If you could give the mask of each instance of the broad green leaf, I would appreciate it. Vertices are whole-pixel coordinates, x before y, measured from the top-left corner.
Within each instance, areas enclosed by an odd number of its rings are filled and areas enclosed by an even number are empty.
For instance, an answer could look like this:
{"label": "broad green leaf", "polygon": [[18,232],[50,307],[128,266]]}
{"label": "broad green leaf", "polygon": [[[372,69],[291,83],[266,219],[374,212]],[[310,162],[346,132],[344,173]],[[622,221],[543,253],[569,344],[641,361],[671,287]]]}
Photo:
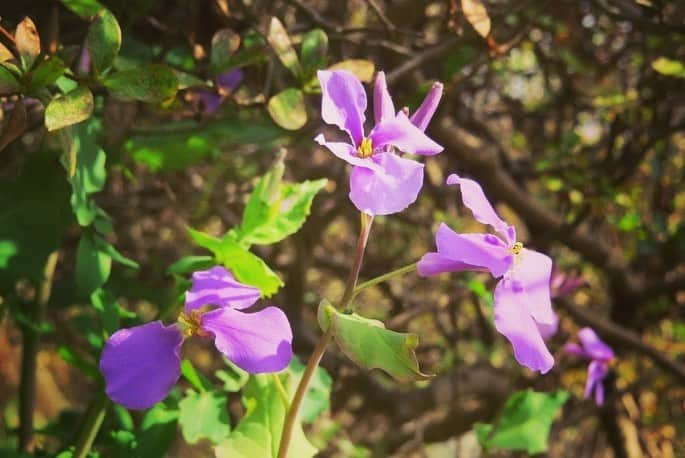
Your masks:
{"label": "broad green leaf", "polygon": [[[318,366],[314,372],[300,409],[300,417],[304,423],[312,423],[324,412],[330,408],[330,395],[332,387],[332,379],[326,370],[322,367]],[[295,356],[289,366],[288,371],[292,374],[294,378],[290,385],[296,387],[304,372],[305,366]]]}
{"label": "broad green leaf", "polygon": [[101,129],[101,123],[96,118],[89,121],[75,126],[68,130],[70,136],[68,136],[70,155],[74,157],[75,163],[72,176],[70,180],[72,187],[71,204],[80,226],[88,226],[94,222],[99,213],[103,213],[88,195],[101,191],[104,186],[106,179],[106,154],[96,141]]}
{"label": "broad green leaf", "polygon": [[[292,377],[285,374],[270,374],[252,376],[243,391],[243,403],[246,409],[246,413],[237,426],[226,439],[215,449],[217,457],[253,458],[257,456],[267,458],[277,458],[279,444],[286,412],[286,408],[276,386],[275,377],[280,377],[281,383],[288,392],[294,390]],[[314,456],[317,452],[316,448],[308,441],[302,429],[301,424],[296,424],[294,430],[288,454],[289,458],[309,458]]]}
{"label": "broad green leaf", "polygon": [[183,359],[181,366],[181,373],[184,377],[196,390],[201,392],[211,390],[213,385],[203,376],[199,373],[188,359]]}
{"label": "broad green leaf", "polygon": [[121,47],[122,36],[120,27],[115,17],[110,11],[103,9],[97,15],[90,26],[87,37],[87,47],[95,70],[98,74],[102,74],[106,70],[111,67]]}
{"label": "broad green leaf", "polygon": [[326,331],[332,325],[335,340],[342,351],[354,362],[367,369],[381,369],[398,380],[403,381],[423,380],[431,377],[421,372],[414,352],[419,342],[418,336],[414,334],[396,332],[386,329],[382,322],[362,317],[356,313],[346,313],[338,312],[331,304],[324,300],[320,305],[318,314],[320,326]]}
{"label": "broad green leaf", "polygon": [[37,58],[40,54],[41,50],[40,38],[35,25],[29,17],[25,17],[17,26],[15,33],[15,43],[20,55],[23,67],[25,71],[29,70]]}
{"label": "broad green leaf", "polygon": [[268,102],[267,107],[269,113],[274,122],[281,127],[287,130],[297,130],[303,127],[307,121],[307,114],[304,99],[304,94],[300,89],[294,88],[288,88],[271,97]]}
{"label": "broad green leaf", "polygon": [[284,284],[276,273],[272,271],[262,259],[245,249],[233,238],[233,234],[229,233],[221,239],[216,238],[198,231],[189,228],[189,234],[196,244],[213,252],[218,262],[230,270],[240,282],[259,288],[263,297],[270,297]]}
{"label": "broad green leaf", "polygon": [[317,70],[325,67],[327,58],[328,46],[328,38],[326,34],[323,30],[317,28],[310,31],[304,35],[301,47],[301,61],[303,69],[303,83],[306,83],[308,79],[314,76]]}
{"label": "broad green leaf", "polygon": [[83,292],[89,294],[103,285],[107,280],[111,271],[111,257],[99,249],[100,243],[95,240],[97,236],[85,231],[81,238],[77,249],[75,273],[77,287]]}
{"label": "broad green leaf", "polygon": [[240,45],[240,36],[231,29],[226,28],[217,31],[212,38],[210,60],[212,69],[214,73],[218,73],[230,67],[231,65],[231,58],[238,49]]}
{"label": "broad green leaf", "polygon": [[652,62],[652,66],[656,71],[660,73],[668,76],[672,76],[680,78],[685,78],[685,63],[680,61],[674,60],[664,57],[660,57]]}
{"label": "broad green leaf", "polygon": [[279,59],[283,64],[287,68],[292,72],[295,77],[299,78],[302,72],[297,55],[293,47],[289,36],[285,28],[279,19],[272,16],[267,35],[267,39]]}
{"label": "broad green leaf", "polygon": [[110,292],[100,288],[93,291],[90,297],[92,303],[94,307],[98,312],[103,329],[110,335],[117,331],[119,328],[120,323],[119,316],[119,305],[116,297]]}
{"label": "broad green leaf", "polygon": [[375,66],[372,61],[361,59],[351,59],[342,61],[331,66],[328,70],[346,70],[354,74],[360,81],[368,83],[372,81],[375,70]]}
{"label": "broad green leaf", "polygon": [[168,267],[166,271],[169,274],[183,275],[197,271],[207,269],[215,265],[215,262],[213,258],[209,256],[185,256],[180,259]]}
{"label": "broad green leaf", "polygon": [[102,82],[116,97],[127,100],[138,100],[149,103],[160,103],[172,99],[176,94],[178,85],[178,81],[172,69],[165,65],[159,64],[152,64],[133,69],[116,72],[109,75]]}
{"label": "broad green leaf", "polygon": [[507,401],[496,425],[476,423],[475,428],[479,441],[484,448],[488,449],[492,448],[504,450],[523,450],[530,454],[535,454],[545,452],[548,446],[548,438],[553,421],[556,415],[568,398],[568,393],[564,391],[558,391],[554,393],[547,393],[537,392],[530,389],[512,394]]}
{"label": "broad green leaf", "polygon": [[62,4],[77,15],[83,19],[89,19],[93,16],[99,13],[104,7],[99,1],[95,0],[61,0]]}
{"label": "broad green leaf", "polygon": [[61,59],[55,56],[53,56],[48,59],[41,62],[26,76],[28,80],[27,84],[29,92],[34,92],[44,88],[55,83],[59,77],[63,75],[65,70],[65,66]]}
{"label": "broad green leaf", "polygon": [[169,408],[162,403],[158,403],[146,413],[141,426],[141,430],[138,434],[138,439],[135,452],[130,456],[139,457],[159,457],[166,456],[167,451],[177,436],[178,410]]}
{"label": "broad green leaf", "polygon": [[45,110],[45,124],[48,131],[52,131],[81,122],[89,118],[93,112],[94,104],[93,96],[90,90],[86,86],[81,86],[76,89],[64,95],[53,99],[48,105]]}
{"label": "broad green leaf", "polygon": [[179,402],[179,422],[184,440],[191,445],[202,439],[206,439],[215,444],[225,438],[230,433],[230,420],[228,414],[226,396],[220,393],[209,391],[197,392],[189,390],[185,398]]}
{"label": "broad green leaf", "polygon": [[22,88],[22,85],[11,70],[4,64],[0,64],[0,96],[4,96],[21,92]]}

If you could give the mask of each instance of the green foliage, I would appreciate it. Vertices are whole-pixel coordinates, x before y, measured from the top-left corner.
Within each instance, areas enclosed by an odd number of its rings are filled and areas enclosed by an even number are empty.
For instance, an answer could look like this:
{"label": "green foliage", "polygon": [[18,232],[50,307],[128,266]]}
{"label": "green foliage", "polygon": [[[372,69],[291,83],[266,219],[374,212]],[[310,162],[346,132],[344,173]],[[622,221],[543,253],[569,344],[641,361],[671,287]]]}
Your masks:
{"label": "green foliage", "polygon": [[184,440],[190,444],[196,443],[202,439],[207,439],[214,444],[218,443],[230,433],[230,421],[227,409],[227,399],[225,395],[214,391],[205,391],[197,392],[190,389],[185,397],[179,403],[179,422]]}
{"label": "green foliage", "polygon": [[682,62],[664,57],[661,57],[652,62],[652,66],[656,71],[660,73],[668,76],[672,76],[680,78],[685,78],[685,64]]}
{"label": "green foliage", "polygon": [[95,0],[61,0],[62,4],[70,10],[79,16],[84,19],[88,19],[93,16],[99,13],[104,7],[99,1]]}
{"label": "green foliage", "polygon": [[104,285],[110,275],[112,258],[101,249],[101,244],[96,239],[98,236],[86,231],[81,238],[77,249],[76,260],[76,269],[75,274],[77,287],[84,293],[89,294]]}
{"label": "green foliage", "polygon": [[515,393],[508,399],[497,423],[493,425],[478,423],[475,428],[480,444],[486,449],[521,450],[534,454],[545,452],[548,446],[548,438],[553,420],[556,415],[568,398],[568,393],[564,391],[558,391],[554,393],[540,393],[530,389]]}
{"label": "green foliage", "polygon": [[318,315],[319,323],[325,332],[332,326],[335,340],[341,350],[354,362],[367,369],[381,369],[400,381],[408,381],[423,380],[430,377],[420,371],[414,350],[418,345],[418,336],[414,334],[404,333],[387,330],[382,322],[362,317],[356,313],[347,313],[339,312],[328,302],[324,300],[319,306]]}
{"label": "green foliage", "polygon": [[137,100],[149,103],[161,103],[172,99],[176,94],[178,86],[178,81],[174,72],[167,66],[160,64],[150,64],[136,68],[113,73],[104,78],[103,83],[111,92],[116,97],[126,100]]}
{"label": "green foliage", "polygon": [[89,196],[94,193],[101,191],[106,181],[106,154],[96,141],[102,126],[97,120],[73,126],[67,135],[67,143],[69,150],[69,156],[75,157],[75,163],[73,167],[73,175],[70,179],[72,193],[70,201],[74,212],[80,225],[88,226],[94,222],[100,212],[98,208]]}
{"label": "green foliage", "polygon": [[306,111],[303,92],[299,89],[295,88],[289,88],[282,91],[270,98],[267,107],[269,113],[276,124],[287,130],[297,130],[303,127],[307,121],[307,113]]}
{"label": "green foliage", "polygon": [[97,15],[93,21],[89,29],[87,39],[87,46],[91,59],[93,67],[98,74],[101,74],[111,67],[121,47],[121,43],[122,39],[121,30],[117,21],[113,14],[104,8]]}
{"label": "green foliage", "polygon": [[240,36],[230,29],[221,29],[214,34],[211,45],[212,45],[210,58],[211,66],[214,72],[218,73],[231,67],[231,58],[238,49],[240,45]]}
{"label": "green foliage", "polygon": [[[328,410],[330,406],[330,395],[332,387],[332,379],[326,370],[322,367],[318,366],[314,372],[300,409],[300,417],[304,423],[312,423],[324,412]],[[294,377],[291,386],[296,386],[300,380],[305,368],[298,358],[294,357],[290,364],[288,371]]]}
{"label": "green foliage", "polygon": [[26,85],[28,93],[36,93],[41,89],[53,84],[65,73],[65,66],[61,59],[55,56],[51,56],[50,58],[38,63],[32,71],[26,75]]}
{"label": "green foliage", "polygon": [[326,67],[328,48],[328,37],[324,31],[317,28],[306,33],[303,38],[301,48],[302,78],[305,83],[316,76],[316,70]]}
{"label": "green foliage", "polygon": [[272,16],[267,35],[267,39],[272,48],[283,65],[292,72],[292,73],[298,79],[302,73],[302,70],[296,52],[293,47],[289,36],[284,26],[278,18]]}
{"label": "green foliage", "polygon": [[219,380],[223,382],[223,390],[227,392],[239,392],[249,380],[249,374],[229,361],[226,361],[228,368],[227,370],[219,370],[215,374]]}
{"label": "green foliage", "polygon": [[94,101],[92,93],[87,87],[79,86],[78,88],[62,96],[54,98],[48,105],[45,110],[45,124],[48,131],[53,131],[84,121],[90,117],[94,108]]}
{"label": "green foliage", "polygon": [[120,307],[115,296],[111,293],[102,289],[97,289],[90,294],[91,303],[98,313],[100,318],[102,328],[109,334],[112,334],[119,329],[120,323],[119,311]]}
{"label": "green foliage", "polygon": [[21,91],[22,87],[21,83],[14,72],[10,68],[8,64],[4,63],[0,63],[0,96],[8,95],[17,93]]}

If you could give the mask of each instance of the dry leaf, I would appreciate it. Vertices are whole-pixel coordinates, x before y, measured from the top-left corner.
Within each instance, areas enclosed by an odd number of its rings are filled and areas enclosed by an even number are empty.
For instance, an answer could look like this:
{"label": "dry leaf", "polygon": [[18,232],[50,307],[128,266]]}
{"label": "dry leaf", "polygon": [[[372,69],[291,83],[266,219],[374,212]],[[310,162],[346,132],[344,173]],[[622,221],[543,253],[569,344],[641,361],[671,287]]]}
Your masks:
{"label": "dry leaf", "polygon": [[491,28],[491,21],[483,2],[480,0],[461,0],[462,10],[466,19],[476,31],[480,35],[485,38],[489,35]]}
{"label": "dry leaf", "polygon": [[15,42],[24,64],[25,68],[29,68],[41,52],[41,48],[39,35],[35,25],[30,18],[26,17],[17,26],[15,34]]}
{"label": "dry leaf", "polygon": [[14,59],[14,56],[8,48],[1,43],[0,44],[0,62],[4,62],[8,60]]}

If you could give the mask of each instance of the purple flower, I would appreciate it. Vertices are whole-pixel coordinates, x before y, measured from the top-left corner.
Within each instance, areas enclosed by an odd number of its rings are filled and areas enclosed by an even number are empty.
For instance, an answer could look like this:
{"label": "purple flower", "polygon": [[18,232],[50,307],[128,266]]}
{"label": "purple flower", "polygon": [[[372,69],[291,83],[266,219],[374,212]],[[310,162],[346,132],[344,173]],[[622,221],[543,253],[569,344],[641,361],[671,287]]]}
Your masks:
{"label": "purple flower", "polygon": [[434,113],[442,91],[442,85],[436,85],[411,120],[402,110],[396,114],[392,100],[388,92],[383,71],[378,74],[373,92],[375,125],[367,136],[364,131],[365,113],[367,106],[367,96],[361,83],[351,72],[341,71],[319,71],[318,76],[322,91],[322,118],[326,123],[336,125],[350,136],[350,142],[328,142],[321,133],[315,139],[319,144],[328,148],[333,154],[354,166],[350,176],[350,199],[359,210],[370,215],[385,215],[400,212],[416,200],[423,183],[423,165],[411,159],[400,157],[395,151],[423,155],[435,155],[442,151],[442,147],[425,135],[423,131]]}
{"label": "purple flower", "polygon": [[590,360],[584,396],[587,399],[591,397],[593,392],[596,404],[601,406],[604,402],[604,387],[602,381],[608,375],[609,369],[609,364],[615,357],[613,350],[597,336],[593,329],[586,327],[577,332],[581,345],[574,343],[569,343],[563,348],[566,353]]}
{"label": "purple flower", "polygon": [[210,115],[216,112],[230,94],[232,94],[242,81],[244,77],[244,72],[240,69],[231,69],[216,76],[215,81],[215,90],[203,89],[192,90],[188,95],[190,101],[194,103],[199,111]]}
{"label": "purple flower", "polygon": [[164,399],[180,377],[180,349],[185,338],[193,336],[212,339],[217,349],[239,367],[250,373],[276,372],[286,368],[292,358],[292,332],[286,316],[279,308],[271,306],[254,313],[247,313],[240,311],[253,305],[259,297],[259,291],[255,288],[241,284],[223,267],[217,266],[208,270],[193,273],[193,286],[186,294],[186,305],[176,324],[166,326],[160,321],[118,331],[112,335],[105,345],[100,362],[100,369],[105,379],[107,395],[115,402],[132,409],[145,409]]}
{"label": "purple flower", "polygon": [[554,359],[543,340],[556,330],[558,319],[551,307],[550,291],[551,259],[544,254],[524,248],[521,242],[517,242],[515,228],[502,220],[497,214],[477,182],[451,174],[447,180],[447,185],[457,184],[461,187],[462,201],[471,210],[476,220],[483,224],[492,226],[501,237],[491,234],[458,234],[443,223],[436,234],[437,252],[426,253],[418,263],[419,275],[428,276],[446,272],[469,271],[489,271],[494,278],[501,278],[494,291],[494,319],[496,329],[508,339],[513,347],[516,360],[530,369],[544,373],[548,372],[554,364]]}
{"label": "purple flower", "polygon": [[558,270],[555,265],[552,272],[551,283],[552,297],[554,298],[563,297],[571,293],[580,287],[585,284],[585,280],[582,276],[565,274]]}

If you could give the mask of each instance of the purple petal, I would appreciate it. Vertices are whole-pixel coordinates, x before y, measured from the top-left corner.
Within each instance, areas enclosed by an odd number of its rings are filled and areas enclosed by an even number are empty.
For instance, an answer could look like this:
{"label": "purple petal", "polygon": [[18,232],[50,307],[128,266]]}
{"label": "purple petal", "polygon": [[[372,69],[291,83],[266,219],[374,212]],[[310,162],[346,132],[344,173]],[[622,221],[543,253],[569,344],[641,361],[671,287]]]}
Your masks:
{"label": "purple petal", "polygon": [[115,402],[131,409],[145,409],[164,399],[180,377],[180,350],[183,339],[183,335],[176,325],[165,327],[159,320],[143,325],[118,331],[111,336],[104,346],[100,362],[100,369],[105,379],[107,395]]}
{"label": "purple petal", "polygon": [[513,245],[516,240],[516,235],[514,227],[509,225],[500,218],[485,195],[481,187],[476,181],[459,177],[457,174],[450,174],[447,179],[447,185],[459,184],[461,191],[463,204],[471,210],[475,219],[480,223],[492,226],[495,230],[503,236],[509,245]]}
{"label": "purple petal", "polygon": [[319,144],[327,148],[336,156],[352,165],[366,168],[374,170],[378,172],[382,172],[382,168],[375,163],[371,158],[361,158],[356,155],[356,148],[352,145],[342,142],[327,142],[322,134],[319,135],[313,139]]}
{"label": "purple petal", "polygon": [[472,266],[474,270],[487,270],[496,278],[505,274],[512,266],[513,258],[503,241],[493,234],[458,234],[442,222],[438,229],[436,236],[437,251],[444,256],[453,260]]}
{"label": "purple petal", "polygon": [[422,276],[431,276],[451,272],[474,270],[478,269],[474,266],[450,259],[439,253],[433,252],[429,252],[424,255],[417,264],[417,272]]}
{"label": "purple petal", "polygon": [[589,354],[583,350],[581,346],[573,342],[569,342],[563,347],[563,351],[568,354],[579,357],[584,358],[591,359]]}
{"label": "purple petal", "polygon": [[613,350],[605,343],[600,339],[593,329],[586,327],[578,331],[578,336],[584,349],[592,359],[608,361],[615,357]]}
{"label": "purple petal", "polygon": [[386,78],[383,71],[378,72],[375,82],[373,97],[374,119],[376,124],[384,120],[394,118],[395,116],[395,110],[393,102],[387,88]]}
{"label": "purple petal", "polygon": [[553,316],[555,317],[551,323],[541,323],[536,321],[536,325],[540,333],[544,340],[547,340],[552,337],[556,334],[558,330],[559,320],[558,316],[554,312]]}
{"label": "purple petal", "polygon": [[197,110],[211,115],[216,112],[223,102],[223,98],[214,92],[200,89],[201,90],[194,90],[189,93],[190,100],[194,102]]}
{"label": "purple petal", "polygon": [[524,290],[526,298],[526,302],[530,313],[537,322],[543,324],[552,324],[556,322],[557,318],[551,307],[550,284],[550,280],[552,265],[552,259],[541,253],[527,249],[523,249],[514,263],[514,267],[512,273],[512,277],[521,284]]}
{"label": "purple petal", "polygon": [[421,131],[425,131],[429,123],[437,109],[443,92],[443,84],[439,82],[435,82],[432,86],[422,103],[410,119],[413,124],[418,127]]}
{"label": "purple petal", "polygon": [[440,153],[444,148],[431,139],[417,127],[413,125],[404,113],[400,112],[395,117],[386,119],[378,123],[374,128],[369,135],[371,139],[375,151],[382,150],[384,146],[393,146],[406,153],[425,155],[434,155]]}
{"label": "purple petal", "polygon": [[225,94],[233,92],[238,86],[242,81],[244,77],[244,73],[242,69],[233,69],[223,72],[216,76],[216,81],[219,91]]}
{"label": "purple petal", "polygon": [[259,299],[260,295],[259,289],[238,282],[228,270],[221,266],[216,266],[207,270],[195,272],[192,276],[192,288],[186,293],[185,310],[187,312],[208,305],[212,305],[222,307],[232,307],[238,309],[243,309],[251,306]]}
{"label": "purple petal", "polygon": [[597,405],[602,405],[604,401],[604,394],[602,382],[607,375],[609,369],[606,363],[599,361],[591,361],[588,367],[588,372],[585,389],[584,396],[586,399],[591,397],[594,388],[596,400]]}
{"label": "purple petal", "polygon": [[249,373],[277,372],[287,367],[293,355],[292,346],[292,332],[287,318],[281,309],[274,307],[269,307],[254,313],[246,313],[226,308],[211,311],[202,315],[201,329],[214,335],[215,347],[235,364]]}
{"label": "purple petal", "polygon": [[366,93],[360,81],[351,73],[343,70],[333,71],[325,71],[321,70],[317,72],[322,92],[322,118],[326,123],[335,125],[347,132],[355,145],[359,145],[364,136],[363,127],[367,105]]}
{"label": "purple petal", "polygon": [[528,312],[521,289],[515,282],[508,278],[504,278],[497,285],[494,295],[494,320],[496,329],[508,339],[513,347],[516,360],[521,364],[535,371],[539,371],[544,374],[550,370],[554,364],[554,359],[547,348],[535,322]]}
{"label": "purple petal", "polygon": [[360,167],[354,167],[350,176],[350,190],[349,197],[354,204],[361,212],[371,215],[387,215],[402,211],[416,200],[423,183],[423,164],[412,160],[400,157],[392,153],[378,153],[371,158],[380,168],[372,170]]}

